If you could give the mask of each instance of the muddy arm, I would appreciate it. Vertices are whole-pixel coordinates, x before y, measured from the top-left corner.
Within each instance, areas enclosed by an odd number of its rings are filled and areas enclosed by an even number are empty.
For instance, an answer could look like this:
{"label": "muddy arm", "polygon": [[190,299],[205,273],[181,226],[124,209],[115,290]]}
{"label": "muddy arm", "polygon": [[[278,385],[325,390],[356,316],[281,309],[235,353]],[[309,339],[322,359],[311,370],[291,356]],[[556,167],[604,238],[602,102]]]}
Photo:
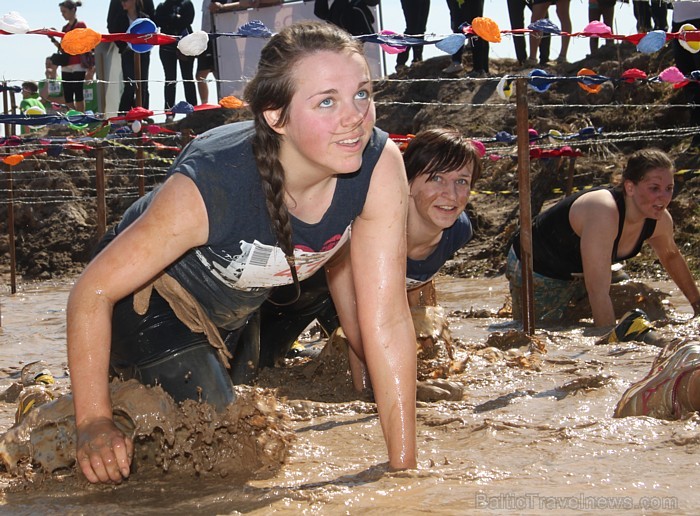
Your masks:
{"label": "muddy arm", "polygon": [[78,433],[77,457],[82,471],[91,482],[117,482],[129,474],[129,443],[112,423],[112,409],[108,387],[108,372],[110,352],[112,310],[115,303],[145,284],[189,249],[206,242],[208,234],[208,220],[203,201],[194,183],[189,178],[176,174],[167,180],[143,215],[119,235],[87,266],[70,293],[67,311],[67,333],[68,357]]}
{"label": "muddy arm", "polygon": [[351,243],[352,274],[357,300],[357,314],[365,357],[389,454],[389,464],[393,469],[416,467],[416,430],[415,426],[416,374],[415,336],[405,290],[406,250],[406,223],[408,188],[402,161],[398,148],[389,140],[373,175],[369,193],[362,213],[354,222]]}

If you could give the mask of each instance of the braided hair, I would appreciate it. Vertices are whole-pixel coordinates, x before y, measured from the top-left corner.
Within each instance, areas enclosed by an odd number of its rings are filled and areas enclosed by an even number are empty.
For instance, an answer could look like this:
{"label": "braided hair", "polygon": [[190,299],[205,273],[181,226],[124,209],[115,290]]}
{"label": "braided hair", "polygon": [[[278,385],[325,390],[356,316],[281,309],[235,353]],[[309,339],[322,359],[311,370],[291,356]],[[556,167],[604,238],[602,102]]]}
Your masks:
{"label": "braided hair", "polygon": [[265,112],[279,110],[280,116],[276,123],[279,128],[288,122],[291,101],[296,89],[295,70],[300,60],[317,52],[328,51],[339,53],[357,53],[363,56],[362,43],[343,30],[329,23],[307,21],[286,27],[272,37],[262,50],[256,75],[245,87],[244,97],[254,117],[255,132],[252,143],[253,154],[261,177],[269,216],[280,247],[285,254],[299,295],[299,287],[294,260],[294,252],[290,214],[284,201],[285,191],[285,171],[279,159],[282,137],[266,120]]}

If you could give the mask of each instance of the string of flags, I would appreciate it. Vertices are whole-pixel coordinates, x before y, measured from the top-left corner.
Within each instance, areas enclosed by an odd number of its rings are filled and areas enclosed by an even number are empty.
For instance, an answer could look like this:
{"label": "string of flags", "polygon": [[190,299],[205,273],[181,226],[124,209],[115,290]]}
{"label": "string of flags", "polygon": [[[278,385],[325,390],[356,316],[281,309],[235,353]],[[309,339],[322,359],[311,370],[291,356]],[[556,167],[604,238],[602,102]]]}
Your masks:
{"label": "string of flags", "polygon": [[[439,49],[451,55],[463,47],[467,38],[480,38],[492,43],[501,42],[504,35],[523,36],[534,33],[552,36],[587,37],[632,42],[641,53],[653,53],[661,49],[667,41],[678,40],[679,44],[692,53],[700,52],[700,32],[694,25],[687,23],[681,26],[678,32],[653,31],[629,35],[614,34],[609,26],[599,21],[591,21],[581,32],[564,32],[548,18],[540,19],[523,29],[500,29],[494,20],[486,17],[475,17],[472,22],[461,25],[460,32],[442,36],[427,33],[421,37],[399,34],[386,29],[380,33],[355,36],[365,42],[377,43],[389,54],[404,52],[409,46],[424,45],[434,45]],[[52,29],[31,29],[27,21],[15,10],[0,17],[0,34],[36,34],[61,38],[61,48],[68,54],[77,55],[91,51],[101,42],[125,41],[136,53],[148,52],[156,45],[176,44],[184,55],[195,56],[205,51],[210,38],[227,37],[241,37],[270,38],[274,33],[259,20],[253,20],[243,25],[235,32],[210,34],[203,31],[196,31],[185,36],[174,36],[160,33],[155,23],[147,18],[139,18],[133,21],[125,33],[101,34],[89,28],[79,28],[65,33]]]}
{"label": "string of flags", "polygon": [[[578,71],[576,76],[570,77],[557,76],[542,69],[533,69],[527,75],[528,87],[534,91],[540,93],[547,91],[553,83],[560,81],[576,81],[581,88],[588,93],[595,94],[600,92],[605,82],[634,84],[669,83],[675,88],[680,88],[691,82],[700,82],[700,70],[695,70],[686,76],[677,67],[671,66],[654,76],[649,76],[642,70],[635,68],[627,69],[618,77],[612,77],[599,74],[589,68],[583,68]],[[512,97],[514,81],[520,76],[512,75],[508,75],[501,77],[496,89],[500,98],[508,100]]]}
{"label": "string of flags", "polygon": [[[10,149],[31,144],[39,147],[35,149],[0,156],[0,161],[11,166],[17,165],[27,158],[39,154],[46,154],[52,157],[57,157],[66,149],[87,151],[94,150],[94,146],[98,141],[115,140],[133,135],[132,130],[126,126],[113,133],[98,134],[97,130],[90,135],[78,137],[51,137],[31,138],[15,136],[0,138],[0,150],[4,147]],[[530,152],[530,159],[541,159],[559,157],[576,157],[584,155],[581,151],[565,144],[559,148],[545,149],[536,146],[537,142],[565,141],[590,139],[602,133],[602,128],[587,127],[567,135],[553,129],[541,135],[534,127],[529,130]],[[515,158],[510,154],[488,153],[486,144],[496,144],[501,143],[511,145],[517,141],[517,137],[505,131],[499,131],[494,137],[471,141],[480,156],[495,161],[505,158]],[[146,124],[143,131],[149,135],[168,134],[176,135],[178,132],[153,124]],[[181,151],[180,147],[164,145],[144,135],[140,137],[141,144],[151,144],[157,150]],[[390,137],[403,151],[415,135],[390,134]],[[82,122],[92,117],[71,117],[73,123]]]}

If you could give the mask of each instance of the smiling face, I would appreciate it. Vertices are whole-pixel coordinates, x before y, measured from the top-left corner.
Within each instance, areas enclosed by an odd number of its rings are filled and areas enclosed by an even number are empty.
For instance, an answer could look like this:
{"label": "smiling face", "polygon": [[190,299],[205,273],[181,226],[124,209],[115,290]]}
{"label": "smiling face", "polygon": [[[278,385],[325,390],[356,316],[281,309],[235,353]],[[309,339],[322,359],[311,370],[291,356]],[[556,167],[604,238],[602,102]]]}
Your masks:
{"label": "smiling face", "polygon": [[646,172],[640,180],[635,183],[631,180],[625,180],[624,184],[626,195],[632,200],[637,211],[646,218],[654,219],[658,220],[664,212],[670,203],[673,195],[674,181],[672,169],[664,168],[655,168]]}
{"label": "smiling face", "polygon": [[294,73],[295,92],[290,103],[286,123],[278,127],[279,110],[266,112],[267,122],[283,137],[280,152],[280,159],[286,171],[309,170],[327,175],[357,172],[362,165],[362,153],[370,137],[375,121],[375,108],[372,99],[372,87],[369,70],[364,57],[356,52],[346,51],[342,52],[320,51],[299,60]]}
{"label": "smiling face", "polygon": [[412,224],[419,220],[423,226],[438,233],[452,226],[466,207],[471,193],[470,188],[473,171],[473,164],[469,163],[460,169],[437,173],[430,178],[430,174],[421,174],[414,178],[410,185],[410,193],[411,203],[409,204],[411,212],[410,219]]}

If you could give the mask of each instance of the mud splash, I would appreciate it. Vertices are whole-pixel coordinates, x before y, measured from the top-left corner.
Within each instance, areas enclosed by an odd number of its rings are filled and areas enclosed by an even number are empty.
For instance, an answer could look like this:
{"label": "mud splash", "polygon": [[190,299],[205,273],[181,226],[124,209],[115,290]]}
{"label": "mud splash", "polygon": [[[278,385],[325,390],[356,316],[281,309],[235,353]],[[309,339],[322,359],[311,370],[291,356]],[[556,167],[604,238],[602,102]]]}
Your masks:
{"label": "mud splash", "polygon": [[[237,387],[237,400],[220,414],[207,404],[189,400],[178,405],[160,387],[150,388],[132,380],[127,382],[114,381],[110,386],[115,424],[134,440],[134,455],[131,478],[138,480],[161,477],[164,472],[180,475],[214,475],[242,482],[254,478],[266,478],[274,475],[284,462],[293,439],[286,415],[272,392],[261,389],[246,387]],[[58,476],[75,475],[77,471],[75,460],[75,422],[71,395],[65,395],[31,410],[0,438],[0,458],[7,471],[22,481],[15,483],[15,488],[26,488],[28,484]]]}

